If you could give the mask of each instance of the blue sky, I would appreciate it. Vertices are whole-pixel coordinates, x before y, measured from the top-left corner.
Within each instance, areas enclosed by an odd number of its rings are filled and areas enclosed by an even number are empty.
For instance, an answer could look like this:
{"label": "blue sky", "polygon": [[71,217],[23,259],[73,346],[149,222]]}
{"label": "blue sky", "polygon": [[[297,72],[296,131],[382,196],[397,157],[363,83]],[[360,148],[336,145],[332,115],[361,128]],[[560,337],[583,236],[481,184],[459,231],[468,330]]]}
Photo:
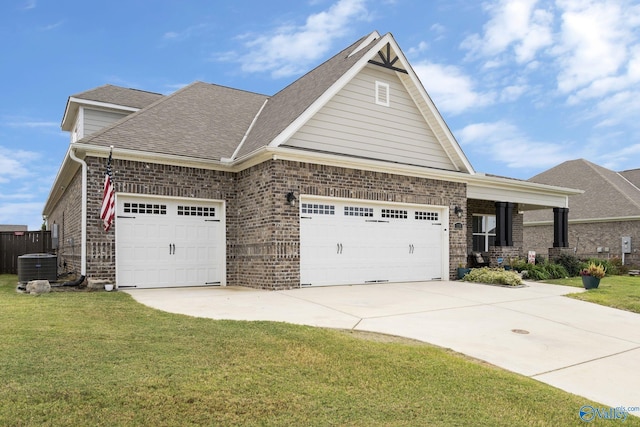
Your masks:
{"label": "blue sky", "polygon": [[640,168],[640,5],[637,1],[539,0],[358,0],[260,1],[114,0],[99,3],[83,0],[4,0],[0,5],[0,83],[0,224],[25,224],[37,230],[42,222],[41,211],[69,143],[69,135],[59,129],[68,96],[105,84],[111,84],[168,94],[195,80],[199,80],[270,95],[370,31],[392,32],[476,171],[527,179],[566,160],[582,158],[617,171]]}

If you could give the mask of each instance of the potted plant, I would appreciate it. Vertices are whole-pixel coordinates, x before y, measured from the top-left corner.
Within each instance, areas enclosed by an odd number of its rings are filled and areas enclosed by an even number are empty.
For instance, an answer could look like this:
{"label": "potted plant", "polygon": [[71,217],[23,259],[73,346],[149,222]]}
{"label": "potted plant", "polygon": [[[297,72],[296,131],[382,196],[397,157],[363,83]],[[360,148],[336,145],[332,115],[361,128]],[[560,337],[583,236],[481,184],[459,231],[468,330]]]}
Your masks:
{"label": "potted plant", "polygon": [[466,268],[461,262],[458,266],[457,271],[457,275],[458,279],[462,279],[465,275],[469,273],[471,270],[470,268]]}
{"label": "potted plant", "polygon": [[592,262],[588,266],[580,271],[582,278],[583,285],[585,289],[593,289],[598,288],[601,277],[602,278],[605,276],[606,270],[601,264],[596,264]]}

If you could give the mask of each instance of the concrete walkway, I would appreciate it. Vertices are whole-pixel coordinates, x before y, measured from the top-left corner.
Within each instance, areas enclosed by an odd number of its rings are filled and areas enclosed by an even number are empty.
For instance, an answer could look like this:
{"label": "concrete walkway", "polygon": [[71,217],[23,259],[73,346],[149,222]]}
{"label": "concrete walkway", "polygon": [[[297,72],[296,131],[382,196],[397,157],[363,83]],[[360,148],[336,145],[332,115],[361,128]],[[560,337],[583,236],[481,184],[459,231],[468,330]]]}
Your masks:
{"label": "concrete walkway", "polygon": [[239,287],[126,290],[140,303],[168,312],[215,319],[279,321],[313,326],[377,332],[412,338],[454,350],[595,401],[611,407],[640,407],[640,315],[568,298],[561,295],[582,291],[578,288],[532,283],[523,288],[507,288],[461,282],[430,282],[308,288],[283,291],[263,291]]}

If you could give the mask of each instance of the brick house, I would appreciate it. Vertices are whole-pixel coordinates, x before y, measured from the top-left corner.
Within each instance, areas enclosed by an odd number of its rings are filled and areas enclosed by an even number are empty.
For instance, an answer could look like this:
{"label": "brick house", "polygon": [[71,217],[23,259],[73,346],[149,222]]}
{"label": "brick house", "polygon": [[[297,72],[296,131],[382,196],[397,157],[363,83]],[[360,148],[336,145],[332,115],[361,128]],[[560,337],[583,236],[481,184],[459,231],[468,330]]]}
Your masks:
{"label": "brick house", "polygon": [[[487,253],[492,261],[522,253],[522,210],[556,208],[566,212],[569,189],[476,173],[426,92],[392,35],[368,34],[271,97],[198,81],[167,96],[107,85],[69,97],[61,127],[71,133],[71,142],[44,209],[48,225],[58,237],[59,264],[88,277],[116,280],[118,287],[233,285],[280,290],[304,286],[450,279],[474,248]],[[117,209],[115,225],[105,233],[99,218],[104,175],[111,145]],[[560,215],[555,219],[561,232],[566,225]]]}
{"label": "brick house", "polygon": [[[616,172],[582,159],[565,162],[533,177],[528,181],[552,185],[569,185],[584,191],[569,197],[571,208],[568,218],[568,251],[580,257],[624,258],[625,264],[640,265],[640,252],[638,248],[640,241],[640,169]],[[543,211],[527,211],[524,216],[524,237],[525,247],[537,251],[546,250],[546,242],[553,234],[553,223],[549,219],[551,213]]]}

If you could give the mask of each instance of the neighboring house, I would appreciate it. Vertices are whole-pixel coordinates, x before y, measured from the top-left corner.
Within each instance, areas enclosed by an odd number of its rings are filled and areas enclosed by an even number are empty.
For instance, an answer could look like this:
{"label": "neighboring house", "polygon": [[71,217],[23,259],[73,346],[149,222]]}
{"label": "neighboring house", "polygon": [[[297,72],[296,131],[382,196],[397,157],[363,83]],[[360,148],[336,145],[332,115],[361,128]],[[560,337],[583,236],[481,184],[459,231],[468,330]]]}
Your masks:
{"label": "neighboring house", "polygon": [[28,230],[28,226],[26,225],[18,225],[0,224],[0,232],[24,232]]}
{"label": "neighboring house", "polygon": [[[118,287],[234,285],[280,290],[302,286],[450,279],[474,248],[486,252],[491,260],[522,254],[522,209],[557,208],[564,212],[572,190],[476,173],[391,34],[370,33],[271,97],[198,81],[167,96],[107,85],[69,97],[61,128],[71,133],[71,143],[44,209],[49,227],[59,230],[59,255],[76,270],[89,277],[116,280]],[[106,233],[99,218],[103,181],[111,145],[113,148],[113,175],[116,191],[117,216],[114,227]],[[80,256],[67,245],[80,242]],[[558,217],[560,231],[567,225]]]}
{"label": "neighboring house", "polygon": [[[530,182],[552,185],[567,185],[583,190],[582,194],[573,195],[569,197],[570,208],[568,216],[568,247],[579,257],[614,257],[623,258],[623,238],[630,238],[630,243],[625,247],[627,252],[624,256],[626,264],[640,265],[640,182],[640,169],[631,170],[617,173],[582,159],[565,162],[531,178]],[[553,224],[544,211],[531,211],[524,214],[524,236],[525,248],[538,251],[545,248],[546,240],[553,235]]]}

